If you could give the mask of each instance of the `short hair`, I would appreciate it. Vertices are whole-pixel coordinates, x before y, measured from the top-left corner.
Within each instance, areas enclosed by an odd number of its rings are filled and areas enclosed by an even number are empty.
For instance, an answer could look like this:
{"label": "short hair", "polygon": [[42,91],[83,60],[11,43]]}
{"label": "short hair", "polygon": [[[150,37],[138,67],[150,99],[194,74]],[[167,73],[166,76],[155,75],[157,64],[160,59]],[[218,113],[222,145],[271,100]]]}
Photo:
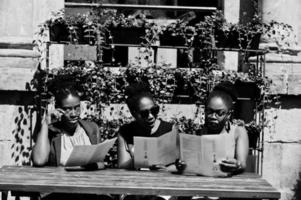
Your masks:
{"label": "short hair", "polygon": [[129,85],[126,89],[125,94],[127,95],[126,102],[127,105],[130,110],[130,111],[134,111],[138,110],[138,105],[140,100],[145,97],[149,98],[152,100],[154,100],[153,96],[150,91],[148,86],[146,84],[140,83],[134,83],[136,84]]}
{"label": "short hair", "polygon": [[233,109],[236,101],[237,101],[237,96],[238,96],[234,86],[231,82],[227,81],[223,82],[222,82],[215,86],[213,90],[210,93],[207,100],[207,104],[208,104],[210,100],[216,97],[218,97],[222,99],[225,103],[229,110]]}
{"label": "short hair", "polygon": [[79,93],[75,88],[71,87],[65,87],[58,89],[55,93],[55,98],[56,106],[61,107],[62,105],[62,101],[68,97],[70,95],[75,96],[73,97],[78,97],[80,100],[80,96]]}

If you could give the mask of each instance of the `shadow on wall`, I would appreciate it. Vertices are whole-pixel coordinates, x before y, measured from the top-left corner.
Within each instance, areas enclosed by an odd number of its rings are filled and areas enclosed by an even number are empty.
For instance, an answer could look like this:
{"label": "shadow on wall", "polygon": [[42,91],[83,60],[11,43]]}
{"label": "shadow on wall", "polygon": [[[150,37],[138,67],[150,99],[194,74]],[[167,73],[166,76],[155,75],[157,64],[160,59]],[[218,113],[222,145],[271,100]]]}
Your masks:
{"label": "shadow on wall", "polygon": [[284,95],[280,97],[281,107],[283,109],[288,109],[301,108],[301,95]]}
{"label": "shadow on wall", "polygon": [[34,103],[33,99],[34,93],[25,91],[0,91],[0,105],[6,109],[3,118],[6,121],[3,123],[12,123],[4,125],[6,131],[12,135],[11,155],[10,156],[13,163],[17,165],[26,165],[30,164],[31,151],[32,147],[32,139],[33,129],[35,122],[36,117],[35,114],[35,110],[33,104]]}
{"label": "shadow on wall", "polygon": [[299,172],[299,177],[295,186],[293,190],[294,191],[294,195],[293,200],[300,200],[301,198],[301,172]]}
{"label": "shadow on wall", "polygon": [[32,146],[32,120],[34,112],[34,110],[32,106],[20,106],[17,113],[18,113],[14,118],[14,130],[13,128],[12,133],[14,140],[14,142],[11,147],[11,157],[13,160],[15,164],[22,165],[29,165],[30,163],[31,152]]}

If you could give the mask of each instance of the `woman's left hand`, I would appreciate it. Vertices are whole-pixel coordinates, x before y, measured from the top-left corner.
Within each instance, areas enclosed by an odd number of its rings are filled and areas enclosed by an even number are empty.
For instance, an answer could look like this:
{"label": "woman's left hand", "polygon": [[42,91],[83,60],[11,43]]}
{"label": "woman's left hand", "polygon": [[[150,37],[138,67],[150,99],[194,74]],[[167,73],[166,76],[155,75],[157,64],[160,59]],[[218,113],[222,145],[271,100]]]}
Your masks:
{"label": "woman's left hand", "polygon": [[221,163],[220,164],[222,171],[229,172],[237,172],[241,170],[242,170],[242,166],[240,161],[235,159],[223,159]]}

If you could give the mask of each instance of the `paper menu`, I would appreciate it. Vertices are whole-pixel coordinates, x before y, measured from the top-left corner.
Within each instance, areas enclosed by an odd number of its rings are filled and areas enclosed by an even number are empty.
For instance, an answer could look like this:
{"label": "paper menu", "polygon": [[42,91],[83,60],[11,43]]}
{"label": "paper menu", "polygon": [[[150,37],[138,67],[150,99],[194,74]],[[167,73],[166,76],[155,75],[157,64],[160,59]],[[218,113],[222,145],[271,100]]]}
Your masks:
{"label": "paper menu", "polygon": [[72,151],[65,165],[66,166],[81,166],[93,163],[99,162],[103,162],[108,152],[113,146],[117,138],[116,136],[115,138],[107,140],[99,144],[93,145],[80,145],[74,146]]}
{"label": "paper menu", "polygon": [[230,145],[227,145],[229,141],[229,137],[225,134],[215,135],[204,135],[200,136],[184,134],[180,134],[180,159],[184,161],[187,165],[185,171],[189,173],[194,173],[207,176],[226,176],[227,174],[221,171],[219,163],[220,163],[222,159],[232,158],[234,157],[234,153],[232,155],[227,152],[234,152],[234,150],[228,148],[235,148]]}
{"label": "paper menu", "polygon": [[153,165],[162,165],[164,166],[174,162],[179,156],[179,149],[177,144],[177,140],[178,134],[173,130],[159,137],[134,137],[134,164],[135,168],[147,168]]}

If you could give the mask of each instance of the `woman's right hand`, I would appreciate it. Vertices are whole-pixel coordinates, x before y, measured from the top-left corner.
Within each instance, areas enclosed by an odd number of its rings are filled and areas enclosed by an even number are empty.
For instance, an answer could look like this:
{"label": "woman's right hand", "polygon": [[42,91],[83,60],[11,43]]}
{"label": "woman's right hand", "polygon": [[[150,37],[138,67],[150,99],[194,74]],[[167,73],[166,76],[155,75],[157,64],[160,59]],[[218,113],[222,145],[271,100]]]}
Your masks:
{"label": "woman's right hand", "polygon": [[49,125],[56,122],[61,121],[62,116],[64,115],[64,111],[62,109],[58,108],[59,109],[55,109],[48,112],[45,112],[43,116],[42,123],[42,124],[47,123],[45,124]]}

